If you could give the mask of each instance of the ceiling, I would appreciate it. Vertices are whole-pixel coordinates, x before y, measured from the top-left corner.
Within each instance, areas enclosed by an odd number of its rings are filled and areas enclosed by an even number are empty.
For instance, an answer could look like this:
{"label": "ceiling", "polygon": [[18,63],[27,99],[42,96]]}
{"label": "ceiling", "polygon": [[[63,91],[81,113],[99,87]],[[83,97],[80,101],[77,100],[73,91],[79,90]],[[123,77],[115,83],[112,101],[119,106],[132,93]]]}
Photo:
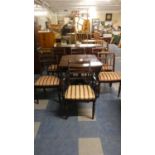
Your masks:
{"label": "ceiling", "polygon": [[91,8],[93,7],[94,8],[98,11],[120,11],[121,9],[121,0],[35,0],[35,4],[40,4],[45,7],[47,7],[54,12],[58,13],[74,11],[78,11]]}

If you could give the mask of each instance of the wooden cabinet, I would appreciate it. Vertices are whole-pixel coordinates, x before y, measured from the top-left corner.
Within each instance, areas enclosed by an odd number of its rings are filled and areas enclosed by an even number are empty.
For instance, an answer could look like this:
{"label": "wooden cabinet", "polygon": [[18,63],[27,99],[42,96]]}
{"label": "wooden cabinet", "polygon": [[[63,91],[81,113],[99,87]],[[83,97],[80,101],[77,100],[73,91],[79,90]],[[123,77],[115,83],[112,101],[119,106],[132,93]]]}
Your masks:
{"label": "wooden cabinet", "polygon": [[45,48],[50,48],[54,46],[55,40],[55,34],[52,32],[43,31],[39,31],[38,34],[38,42],[40,47]]}

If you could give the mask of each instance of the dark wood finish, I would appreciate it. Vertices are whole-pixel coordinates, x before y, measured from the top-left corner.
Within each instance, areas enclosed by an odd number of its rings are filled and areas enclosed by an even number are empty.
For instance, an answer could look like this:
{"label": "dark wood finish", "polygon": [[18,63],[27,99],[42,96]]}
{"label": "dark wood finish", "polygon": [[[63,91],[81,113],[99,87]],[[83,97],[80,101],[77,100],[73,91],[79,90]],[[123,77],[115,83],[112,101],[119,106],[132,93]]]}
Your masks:
{"label": "dark wood finish", "polygon": [[[66,56],[62,56],[62,57],[59,64],[60,78],[63,79],[64,75],[65,74],[66,74],[68,67],[68,62],[71,61],[82,61],[80,62],[85,61],[90,61],[90,65],[91,69],[92,70],[94,74],[94,79],[95,77],[98,81],[98,75],[100,71],[102,66],[102,62],[98,60],[96,56],[94,55],[64,55]],[[99,84],[98,87],[96,87],[98,94],[96,94],[98,97],[99,93]],[[83,65],[85,66],[80,66],[84,68],[83,69],[87,66]]]}
{"label": "dark wood finish", "polygon": [[40,68],[40,74],[42,74],[43,70],[46,68],[47,69],[49,65],[53,63],[53,54],[50,48],[39,48],[38,51],[39,62]]}
{"label": "dark wood finish", "polygon": [[34,74],[39,74],[41,71],[41,66],[40,68],[41,65],[39,59],[39,54],[36,50],[34,53]]}
{"label": "dark wood finish", "polygon": [[[59,85],[55,85],[50,83],[49,85],[38,85],[34,84],[34,89],[35,99],[37,100],[36,104],[39,104],[39,98],[37,93],[37,89],[43,89],[44,93],[45,96],[46,92],[46,89],[53,88],[57,90],[58,94],[59,103],[61,104],[61,93],[60,82]],[[45,75],[40,75],[36,81],[35,82],[40,78],[44,76]],[[51,76],[50,75],[48,75],[48,80]],[[52,77],[56,77],[54,76],[52,76]]]}
{"label": "dark wood finish", "polygon": [[96,55],[98,58],[98,53],[106,50],[102,47],[94,47],[96,48],[92,48],[92,54]]}
{"label": "dark wood finish", "polygon": [[80,54],[78,55],[68,55],[62,56],[61,61],[60,59],[59,67],[62,68],[66,68],[68,67],[68,63],[69,59],[71,61],[90,61],[90,66],[93,68],[99,68],[99,70],[102,66],[102,62],[98,60],[96,56],[94,55],[86,55]]}
{"label": "dark wood finish", "polygon": [[[78,61],[72,60],[68,62],[68,70],[66,78],[63,82],[62,86],[63,88],[63,97],[66,114],[66,118],[68,114],[68,113],[66,109],[68,109],[67,107],[68,103],[73,103],[71,104],[78,102],[82,102],[86,103],[93,102],[92,109],[92,119],[94,119],[95,109],[96,93],[95,95],[96,86],[96,82],[94,78],[93,77],[93,72],[91,69],[90,61]],[[76,87],[78,89],[68,89],[73,87],[75,88]],[[88,91],[90,93],[85,93]],[[89,86],[89,90],[88,88]],[[81,91],[82,90],[84,91]]]}
{"label": "dark wood finish", "polygon": [[55,44],[55,47],[53,48],[60,48],[65,49],[66,54],[71,54],[71,48],[85,48],[85,53],[87,54],[91,54],[92,52],[92,48],[97,47],[102,47],[102,45],[98,44]]}
{"label": "dark wood finish", "polygon": [[72,47],[71,50],[71,54],[85,54],[85,48],[77,47]]}
{"label": "dark wood finish", "polygon": [[[115,72],[115,54],[111,52],[99,52],[98,55],[99,60],[102,61],[103,65],[100,74],[99,72],[99,76],[102,75],[105,75],[106,77],[106,78],[103,76],[101,77],[104,77],[101,81],[100,77],[98,77],[100,85],[102,83],[109,83],[110,87],[112,86],[112,83],[119,83],[118,97],[120,95],[121,87],[121,77],[117,74],[119,73]],[[110,78],[107,78],[108,77]]]}
{"label": "dark wood finish", "polygon": [[65,48],[58,47],[54,47],[52,50],[54,55],[56,58],[58,62],[58,65],[60,61],[62,56],[65,55],[66,55],[66,51]]}

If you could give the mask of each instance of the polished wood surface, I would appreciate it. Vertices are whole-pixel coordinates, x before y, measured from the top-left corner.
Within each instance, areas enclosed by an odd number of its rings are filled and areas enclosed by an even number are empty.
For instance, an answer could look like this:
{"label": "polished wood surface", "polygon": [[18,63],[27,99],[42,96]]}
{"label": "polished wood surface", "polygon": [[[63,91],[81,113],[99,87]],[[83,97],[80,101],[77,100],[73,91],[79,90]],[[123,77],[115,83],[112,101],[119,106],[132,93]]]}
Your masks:
{"label": "polished wood surface", "polygon": [[38,34],[38,42],[40,47],[45,48],[50,48],[54,46],[55,40],[55,34],[53,32],[43,31],[39,31]]}
{"label": "polished wood surface", "polygon": [[96,42],[96,40],[92,39],[85,39],[87,40],[83,40],[82,43],[87,44],[95,44]]}
{"label": "polished wood surface", "polygon": [[88,48],[99,47],[102,45],[98,44],[55,44],[54,48],[55,47],[61,47],[68,48],[75,47]]}
{"label": "polished wood surface", "polygon": [[[61,60],[60,61],[59,67],[61,68],[65,68],[68,67],[68,62],[71,61],[90,61],[90,66],[93,67],[98,67],[96,68],[100,67],[98,68],[102,67],[102,62],[98,60],[96,56],[94,55],[86,55],[81,54],[77,55],[66,55],[62,56]],[[83,67],[85,67],[84,65]]]}

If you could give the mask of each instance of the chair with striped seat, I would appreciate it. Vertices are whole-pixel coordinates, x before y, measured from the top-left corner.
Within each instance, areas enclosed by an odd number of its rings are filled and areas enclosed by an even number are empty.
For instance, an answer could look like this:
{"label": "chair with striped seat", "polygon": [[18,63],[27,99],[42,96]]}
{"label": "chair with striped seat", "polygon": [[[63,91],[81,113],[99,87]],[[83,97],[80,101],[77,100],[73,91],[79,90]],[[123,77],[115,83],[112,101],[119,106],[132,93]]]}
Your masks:
{"label": "chair with striped seat", "polygon": [[52,49],[53,53],[52,52],[53,56],[51,58],[51,63],[48,67],[48,74],[51,73],[58,73],[58,65],[62,56],[66,54],[65,49],[60,47],[55,47]]}
{"label": "chair with striped seat", "polygon": [[[58,95],[59,103],[61,102],[60,93],[60,79],[58,77],[51,75],[41,75],[36,81],[35,80],[34,87],[35,93],[38,88],[39,89],[43,89],[45,94],[45,89],[50,88],[56,88],[58,92]],[[39,104],[39,100],[37,95],[36,95],[36,99],[38,104]],[[36,94],[37,94],[36,92],[35,95]]]}
{"label": "chair with striped seat", "polygon": [[66,113],[66,117],[68,113],[66,109],[69,104],[68,103],[82,102],[86,103],[91,102],[93,102],[92,109],[92,119],[94,118],[95,110],[96,93],[95,89],[96,90],[95,80],[93,77],[93,73],[90,66],[90,62],[88,61],[80,61],[76,62],[69,62],[68,65],[68,70],[67,77],[63,82],[63,93],[64,106]]}
{"label": "chair with striped seat", "polygon": [[39,57],[39,61],[41,70],[40,74],[43,74],[41,73],[45,70],[45,66],[47,69],[49,65],[52,64],[53,64],[53,59],[54,61],[55,63],[55,60],[53,58],[53,56],[51,48],[40,48],[38,49]]}
{"label": "chair with striped seat", "polygon": [[48,68],[48,75],[50,73],[57,72],[58,68],[58,66],[56,62],[55,64],[53,63],[49,65]]}
{"label": "chair with striped seat", "polygon": [[106,50],[102,47],[95,47],[93,48],[92,49],[92,54],[96,55],[98,58],[98,53],[105,51]]}
{"label": "chair with striped seat", "polygon": [[99,52],[98,54],[98,58],[99,58],[101,62],[102,60],[103,65],[101,69],[101,72],[100,72],[98,77],[99,81],[99,83],[109,83],[111,88],[113,82],[114,83],[119,83],[118,97],[120,95],[121,83],[121,76],[116,72],[115,71],[115,53],[109,52]]}
{"label": "chair with striped seat", "polygon": [[115,53],[102,51],[103,52],[98,52],[98,56],[99,60],[103,63],[103,65],[101,69],[101,71],[114,71],[115,69]]}
{"label": "chair with striped seat", "polygon": [[112,84],[113,83],[119,83],[118,97],[120,95],[121,85],[121,75],[117,72],[103,72],[101,71],[98,76],[99,82],[100,83],[108,83]]}

